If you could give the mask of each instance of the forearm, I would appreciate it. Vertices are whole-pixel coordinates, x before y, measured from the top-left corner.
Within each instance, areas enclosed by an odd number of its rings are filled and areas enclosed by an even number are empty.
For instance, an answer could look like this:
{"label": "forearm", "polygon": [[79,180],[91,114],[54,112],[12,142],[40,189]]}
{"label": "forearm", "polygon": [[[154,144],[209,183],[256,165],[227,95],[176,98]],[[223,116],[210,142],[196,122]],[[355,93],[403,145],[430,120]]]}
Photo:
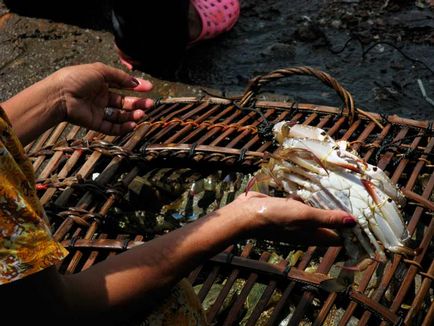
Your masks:
{"label": "forearm", "polygon": [[1,104],[2,108],[4,109],[10,120],[15,132],[23,145],[25,145],[36,138],[45,131],[57,124],[61,122],[64,118],[61,113],[61,95],[56,86],[56,76],[54,74],[34,84]]}
{"label": "forearm", "polygon": [[[272,239],[284,229],[291,234],[296,235],[302,231],[309,231],[310,235],[324,228],[333,228],[352,227],[357,223],[355,218],[343,211],[333,210],[323,210],[311,207],[290,199],[270,197],[250,191],[248,194],[239,196],[234,202],[203,218],[182,228],[97,264],[85,271],[72,275],[61,275],[52,267],[18,281],[0,287],[0,305],[8,312],[18,300],[25,311],[45,311],[59,319],[66,320],[73,324],[105,319],[104,323],[113,323],[118,316],[126,316],[130,313],[143,311],[154,299],[163,293],[191,271],[199,264],[224,249],[236,239],[260,236],[262,231],[268,230],[266,237]],[[46,315],[26,314],[33,322],[38,316],[43,319]],[[319,238],[314,240],[321,243]],[[307,242],[301,238],[302,243]]]}
{"label": "forearm", "polygon": [[216,212],[200,220],[129,251],[121,255],[114,256],[82,273],[70,276],[67,284],[71,294],[73,310],[86,311],[90,313],[101,312],[114,312],[120,309],[142,307],[144,302],[152,302],[153,296],[158,295],[175,284],[206,259],[221,251],[237,238],[243,235],[246,229],[246,222],[245,212],[227,206]]}

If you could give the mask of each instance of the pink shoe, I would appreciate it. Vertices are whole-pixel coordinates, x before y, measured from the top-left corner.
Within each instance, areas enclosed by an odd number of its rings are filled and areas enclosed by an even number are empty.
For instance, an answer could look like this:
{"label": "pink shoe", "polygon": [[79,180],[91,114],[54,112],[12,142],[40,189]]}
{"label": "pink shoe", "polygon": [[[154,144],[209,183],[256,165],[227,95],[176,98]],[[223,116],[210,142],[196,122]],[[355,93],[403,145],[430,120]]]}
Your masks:
{"label": "pink shoe", "polygon": [[239,0],[190,0],[200,17],[202,22],[202,30],[198,37],[189,43],[192,44],[204,40],[216,37],[222,33],[230,30],[238,20],[240,12],[240,7]]}

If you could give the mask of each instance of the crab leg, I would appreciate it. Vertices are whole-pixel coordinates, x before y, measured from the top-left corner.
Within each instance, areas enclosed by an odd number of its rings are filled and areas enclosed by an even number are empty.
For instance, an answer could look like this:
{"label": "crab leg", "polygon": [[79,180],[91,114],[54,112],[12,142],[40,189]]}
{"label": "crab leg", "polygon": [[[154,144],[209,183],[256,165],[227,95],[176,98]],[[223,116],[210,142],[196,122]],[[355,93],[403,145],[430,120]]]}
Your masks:
{"label": "crab leg", "polygon": [[339,156],[337,150],[339,147],[336,143],[322,142],[317,140],[311,139],[305,139],[289,138],[284,141],[283,147],[287,149],[292,149],[305,150],[306,152],[310,152],[313,156],[317,157],[325,166],[336,166],[341,168],[350,170],[356,172],[360,172],[359,166],[356,164],[352,164],[343,158]]}
{"label": "crab leg", "polygon": [[317,139],[323,141],[327,136],[333,141],[327,134],[324,130],[310,126],[298,124],[293,124],[287,121],[283,121],[274,125],[273,130],[274,137],[280,145],[285,139],[290,138],[304,138]]}
{"label": "crab leg", "polygon": [[374,203],[372,207],[373,214],[375,214],[376,225],[379,225],[381,232],[377,235],[381,241],[380,236],[384,238],[386,242],[383,244],[387,247],[398,246],[402,246],[402,237],[406,235],[405,229],[399,211],[395,210],[391,204],[388,197],[376,189],[370,181],[362,180],[362,183],[371,197]]}
{"label": "crab leg", "polygon": [[407,229],[406,229],[400,214],[398,208],[392,199],[376,189],[377,191],[376,193],[381,201],[377,205],[381,212],[383,217],[385,218],[392,229],[394,233],[399,240],[403,242],[407,241],[410,237]]}
{"label": "crab leg", "polygon": [[383,170],[375,166],[368,164],[368,168],[364,171],[364,175],[368,177],[371,182],[377,187],[400,205],[405,204],[405,198],[401,191],[394,185],[392,183]]}
{"label": "crab leg", "polygon": [[[375,257],[375,253],[369,244],[371,242],[377,252],[379,252],[381,257],[385,256],[384,252],[378,244],[375,238],[370,231],[366,219],[358,217],[358,225],[352,228],[354,234],[362,246],[370,257],[373,258]],[[314,200],[317,205],[320,205],[327,209],[339,209],[344,211],[349,212],[349,209],[333,196],[328,196],[322,192],[317,192],[310,197]],[[368,238],[369,242],[365,238],[362,233],[361,228]]]}

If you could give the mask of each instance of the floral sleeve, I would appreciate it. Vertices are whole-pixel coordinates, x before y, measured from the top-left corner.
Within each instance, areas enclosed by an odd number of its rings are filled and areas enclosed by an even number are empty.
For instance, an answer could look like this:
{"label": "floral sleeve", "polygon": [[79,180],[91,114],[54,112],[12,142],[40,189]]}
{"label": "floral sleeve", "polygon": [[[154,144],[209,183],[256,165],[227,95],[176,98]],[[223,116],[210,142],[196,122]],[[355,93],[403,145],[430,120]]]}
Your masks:
{"label": "floral sleeve", "polygon": [[39,271],[55,264],[63,259],[69,253],[52,237],[44,211],[36,195],[33,169],[29,160],[25,157],[23,149],[12,129],[4,111],[0,107],[0,284],[8,283]]}

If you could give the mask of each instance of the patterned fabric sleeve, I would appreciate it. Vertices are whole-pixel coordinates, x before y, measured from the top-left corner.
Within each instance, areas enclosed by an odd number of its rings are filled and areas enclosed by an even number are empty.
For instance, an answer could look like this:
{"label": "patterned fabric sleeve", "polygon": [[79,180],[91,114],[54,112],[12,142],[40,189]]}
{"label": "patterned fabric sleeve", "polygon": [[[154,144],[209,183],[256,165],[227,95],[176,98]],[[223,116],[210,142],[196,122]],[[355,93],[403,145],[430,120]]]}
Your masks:
{"label": "patterned fabric sleeve", "polygon": [[13,132],[9,122],[2,108],[0,106],[0,285],[6,283],[17,280],[53,265],[62,260],[69,253],[52,237],[44,211],[36,195],[33,169],[31,164],[24,154],[23,148]]}

